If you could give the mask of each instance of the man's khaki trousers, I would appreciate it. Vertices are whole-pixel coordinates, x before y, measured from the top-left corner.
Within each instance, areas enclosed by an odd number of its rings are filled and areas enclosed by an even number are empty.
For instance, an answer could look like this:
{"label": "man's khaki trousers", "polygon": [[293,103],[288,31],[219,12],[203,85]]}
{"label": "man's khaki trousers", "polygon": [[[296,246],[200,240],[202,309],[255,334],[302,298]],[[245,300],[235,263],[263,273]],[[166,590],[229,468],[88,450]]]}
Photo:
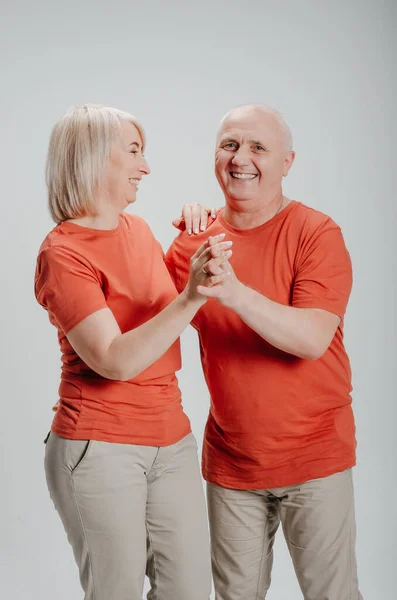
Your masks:
{"label": "man's khaki trousers", "polygon": [[192,433],[169,447],[153,447],[90,441],[67,440],[51,433],[46,445],[45,468],[50,495],[62,520],[80,572],[80,580],[85,593],[84,600],[141,600],[146,570],[153,586],[148,597],[152,600],[209,600],[211,585],[209,539],[204,496],[198,462],[196,442]]}
{"label": "man's khaki trousers", "polygon": [[212,549],[212,567],[217,600],[263,600],[270,586],[273,557],[272,549],[276,532],[281,521],[285,538],[290,552],[297,577],[305,600],[362,600],[358,587],[355,551],[355,525],[352,474],[350,469],[331,476],[288,487],[265,490],[234,490],[208,484],[207,493]]}

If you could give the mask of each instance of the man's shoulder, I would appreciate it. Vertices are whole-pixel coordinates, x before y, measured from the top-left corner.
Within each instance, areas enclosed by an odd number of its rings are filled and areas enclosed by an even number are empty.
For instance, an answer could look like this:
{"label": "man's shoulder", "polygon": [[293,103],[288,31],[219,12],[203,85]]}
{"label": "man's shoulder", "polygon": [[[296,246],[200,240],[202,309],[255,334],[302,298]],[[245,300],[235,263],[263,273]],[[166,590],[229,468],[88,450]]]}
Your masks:
{"label": "man's shoulder", "polygon": [[332,218],[328,215],[302,202],[296,202],[294,218],[298,220],[302,223],[307,223],[309,226],[318,227],[325,224],[332,224],[337,227],[339,227]]}
{"label": "man's shoulder", "polygon": [[310,235],[319,232],[335,229],[339,229],[339,225],[328,215],[320,211],[301,202],[296,202],[295,209],[293,212],[291,221],[298,229]]}
{"label": "man's shoulder", "polygon": [[181,231],[173,241],[166,255],[175,254],[181,259],[186,259],[191,257],[194,253],[210,236],[214,236],[224,231],[217,217],[213,218],[210,217],[208,226],[207,226],[206,230],[196,234],[193,233],[189,235],[186,230]]}

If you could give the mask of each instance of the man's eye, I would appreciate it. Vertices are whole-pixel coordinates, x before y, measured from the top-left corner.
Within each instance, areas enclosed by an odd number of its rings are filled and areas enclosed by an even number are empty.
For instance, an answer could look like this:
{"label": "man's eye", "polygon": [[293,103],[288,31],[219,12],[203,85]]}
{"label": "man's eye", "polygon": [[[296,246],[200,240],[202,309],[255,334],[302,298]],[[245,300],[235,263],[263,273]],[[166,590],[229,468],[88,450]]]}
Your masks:
{"label": "man's eye", "polygon": [[265,148],[263,146],[259,145],[255,145],[255,150],[260,151],[265,150]]}
{"label": "man's eye", "polygon": [[230,142],[228,143],[223,146],[223,148],[228,149],[234,149],[236,148],[236,144],[232,142]]}

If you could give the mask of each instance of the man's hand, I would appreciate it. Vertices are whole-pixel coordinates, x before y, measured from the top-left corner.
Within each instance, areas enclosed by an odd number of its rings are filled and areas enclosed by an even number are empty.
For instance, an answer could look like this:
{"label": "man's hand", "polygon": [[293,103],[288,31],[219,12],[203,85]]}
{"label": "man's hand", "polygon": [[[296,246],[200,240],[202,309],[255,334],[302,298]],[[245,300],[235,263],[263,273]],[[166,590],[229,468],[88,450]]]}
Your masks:
{"label": "man's hand", "polygon": [[191,258],[190,263],[190,273],[188,282],[186,288],[187,297],[191,299],[201,299],[205,301],[205,294],[199,293],[199,288],[209,289],[208,287],[214,286],[222,282],[229,277],[229,272],[224,268],[232,253],[230,249],[232,242],[228,241],[223,241],[225,234],[220,234],[214,237],[211,237],[202,244]]}
{"label": "man's hand", "polygon": [[[235,274],[233,269],[228,260],[224,260],[221,265],[216,262],[209,263],[208,268],[209,273],[214,277],[220,277],[209,286],[199,285],[197,288],[197,292],[204,296],[217,299],[221,304],[230,308],[235,309],[238,304],[241,293],[244,286],[238,279]],[[224,277],[221,278],[222,273],[224,273]]]}
{"label": "man's hand", "polygon": [[186,229],[190,236],[192,233],[197,234],[201,231],[206,231],[209,216],[213,219],[216,217],[217,209],[203,206],[200,204],[195,203],[193,204],[185,204],[182,210],[181,217],[172,221],[174,226],[182,231]]}
{"label": "man's hand", "polygon": [[[236,309],[243,286],[236,276],[232,267],[228,259],[231,257],[231,250],[222,262],[210,262],[207,267],[208,272],[211,276],[220,278],[211,281],[210,285],[199,285],[196,291],[203,296],[217,299],[223,305],[233,309]],[[212,256],[216,250],[217,252],[216,237],[210,237],[208,240],[209,247],[212,248]],[[224,276],[222,279],[222,273]]]}

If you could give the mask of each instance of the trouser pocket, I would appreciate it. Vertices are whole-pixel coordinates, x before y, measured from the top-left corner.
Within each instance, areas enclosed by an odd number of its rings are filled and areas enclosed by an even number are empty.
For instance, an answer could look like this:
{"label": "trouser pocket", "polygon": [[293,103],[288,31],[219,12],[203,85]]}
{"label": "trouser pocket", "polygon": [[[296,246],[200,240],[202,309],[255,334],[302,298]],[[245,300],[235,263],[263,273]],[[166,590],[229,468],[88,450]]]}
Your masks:
{"label": "trouser pocket", "polygon": [[76,473],[77,470],[80,469],[85,462],[89,457],[93,442],[93,440],[71,440],[67,439],[66,442],[66,459],[67,465],[71,472],[72,473]]}
{"label": "trouser pocket", "polygon": [[45,460],[46,468],[55,476],[58,468],[65,468],[72,474],[76,472],[87,460],[90,456],[94,440],[73,440],[62,437],[51,431],[44,440],[46,445],[45,452]]}

